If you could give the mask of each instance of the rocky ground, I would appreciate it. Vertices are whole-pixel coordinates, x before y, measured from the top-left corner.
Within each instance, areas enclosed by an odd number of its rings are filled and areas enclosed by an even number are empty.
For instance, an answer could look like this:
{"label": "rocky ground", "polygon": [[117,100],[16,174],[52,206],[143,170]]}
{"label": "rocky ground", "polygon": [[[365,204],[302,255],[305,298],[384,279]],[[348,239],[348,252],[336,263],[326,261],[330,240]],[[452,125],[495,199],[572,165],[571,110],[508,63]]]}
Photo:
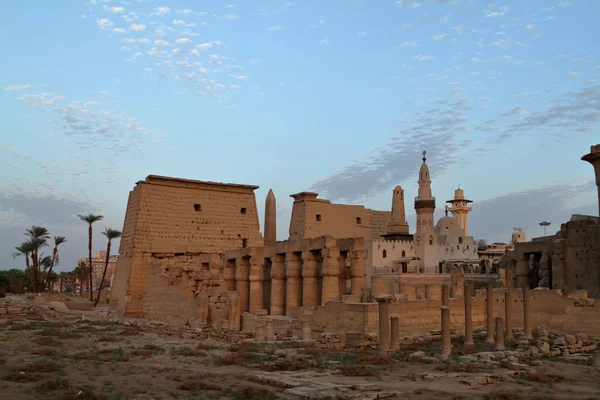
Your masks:
{"label": "rocky ground", "polygon": [[257,343],[252,339],[233,345],[210,339],[194,338],[160,324],[142,320],[113,320],[101,311],[74,312],[63,309],[59,302],[51,303],[52,299],[13,297],[7,305],[0,298],[0,399],[164,399],[373,399],[384,398],[419,399],[570,399],[600,399],[600,371],[590,366],[591,353],[599,341],[581,334],[569,335],[536,330],[533,341],[520,340],[507,341],[507,351],[493,351],[493,345],[485,343],[483,333],[475,334],[475,346],[465,349],[459,336],[453,340],[453,356],[439,357],[441,344],[438,336],[403,339],[399,351],[392,353],[388,360],[380,360],[375,350],[352,351],[319,348],[316,342],[289,341]]}

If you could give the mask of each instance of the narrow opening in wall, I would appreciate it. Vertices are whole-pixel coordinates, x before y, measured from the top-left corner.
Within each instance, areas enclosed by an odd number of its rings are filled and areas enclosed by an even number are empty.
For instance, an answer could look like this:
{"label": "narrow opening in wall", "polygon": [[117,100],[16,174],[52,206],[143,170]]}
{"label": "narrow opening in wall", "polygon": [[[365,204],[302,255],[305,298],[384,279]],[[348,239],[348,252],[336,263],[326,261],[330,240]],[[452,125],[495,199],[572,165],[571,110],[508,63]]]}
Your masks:
{"label": "narrow opening in wall", "polygon": [[358,224],[362,224],[362,220],[361,217],[356,217],[356,223]]}
{"label": "narrow opening in wall", "polygon": [[198,212],[202,211],[201,210],[201,204],[194,204],[194,210]]}
{"label": "narrow opening in wall", "polygon": [[248,239],[244,238],[242,240],[242,248],[246,248],[247,246],[247,240]]}
{"label": "narrow opening in wall", "polygon": [[316,221],[320,221],[322,220],[321,215],[322,214],[317,214],[316,217]]}
{"label": "narrow opening in wall", "polygon": [[241,208],[240,210],[241,214],[245,214],[247,213],[247,209],[245,208]]}
{"label": "narrow opening in wall", "polygon": [[463,237],[459,237],[458,239],[458,243],[461,244],[463,243]]}
{"label": "narrow opening in wall", "polygon": [[384,249],[382,253],[382,258],[387,258],[387,251]]}

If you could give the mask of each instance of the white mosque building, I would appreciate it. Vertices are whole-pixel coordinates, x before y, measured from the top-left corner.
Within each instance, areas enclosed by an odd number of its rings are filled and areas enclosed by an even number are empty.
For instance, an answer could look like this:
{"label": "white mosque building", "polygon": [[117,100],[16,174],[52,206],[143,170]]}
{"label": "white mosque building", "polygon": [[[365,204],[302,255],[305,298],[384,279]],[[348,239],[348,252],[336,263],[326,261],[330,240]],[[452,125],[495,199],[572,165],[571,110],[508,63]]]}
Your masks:
{"label": "white mosque building", "polygon": [[[430,173],[426,160],[426,152],[423,152],[423,162],[419,170],[418,194],[414,201],[416,215],[416,232],[412,235],[408,233],[409,229],[405,216],[404,199],[404,190],[399,185],[394,189],[392,203],[392,216],[387,233],[383,239],[371,239],[365,244],[368,249],[368,264],[373,274],[408,273],[447,273],[452,266],[462,266],[466,272],[476,270],[480,264],[477,245],[473,237],[468,235],[468,212],[472,211],[469,205],[472,201],[465,198],[463,189],[457,188],[453,199],[446,201],[451,207],[446,206],[446,215],[434,223],[434,212],[437,200],[432,195]],[[448,216],[449,211],[453,216]]]}

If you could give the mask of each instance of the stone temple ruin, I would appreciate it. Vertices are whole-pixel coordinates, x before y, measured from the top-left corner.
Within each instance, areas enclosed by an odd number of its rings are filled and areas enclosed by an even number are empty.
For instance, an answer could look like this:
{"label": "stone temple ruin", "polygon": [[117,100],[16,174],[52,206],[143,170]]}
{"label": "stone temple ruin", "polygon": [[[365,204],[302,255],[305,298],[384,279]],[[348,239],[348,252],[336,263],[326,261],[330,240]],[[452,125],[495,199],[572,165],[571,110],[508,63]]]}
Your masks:
{"label": "stone temple ruin", "polygon": [[[317,193],[303,192],[291,195],[294,200],[288,240],[276,241],[276,198],[271,190],[266,198],[264,236],[260,232],[255,193],[256,186],[198,181],[150,175],[130,192],[113,288],[110,297],[110,308],[122,316],[141,317],[203,330],[208,336],[233,341],[248,337],[272,339],[317,338],[320,346],[335,348],[378,344],[384,354],[402,336],[421,335],[440,330],[440,314],[444,338],[452,331],[470,333],[483,327],[492,342],[517,327],[524,327],[527,334],[535,327],[570,332],[579,329],[591,334],[600,335],[600,306],[594,300],[600,288],[600,229],[597,217],[574,216],[556,235],[516,244],[514,252],[507,252],[500,261],[499,270],[481,272],[475,239],[467,235],[470,202],[458,188],[444,217],[434,224],[433,217],[436,204],[424,151],[418,182],[420,191],[415,199],[416,231],[411,235],[405,216],[404,190],[399,186],[393,189],[392,211],[374,211],[361,206],[335,204],[319,198]],[[600,186],[600,144],[582,159],[593,163]]]}

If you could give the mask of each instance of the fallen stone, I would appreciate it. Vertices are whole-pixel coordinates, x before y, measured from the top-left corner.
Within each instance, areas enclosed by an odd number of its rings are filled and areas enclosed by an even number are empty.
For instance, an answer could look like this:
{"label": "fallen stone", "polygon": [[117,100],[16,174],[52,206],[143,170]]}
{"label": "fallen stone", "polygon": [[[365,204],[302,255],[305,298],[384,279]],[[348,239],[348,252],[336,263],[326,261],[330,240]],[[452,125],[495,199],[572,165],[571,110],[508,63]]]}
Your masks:
{"label": "fallen stone", "polygon": [[487,377],[475,377],[477,378],[467,379],[463,379],[459,380],[459,383],[465,384],[469,386],[481,386],[486,385],[489,383]]}
{"label": "fallen stone", "polygon": [[416,351],[418,352],[411,353],[408,357],[409,360],[412,361],[417,361],[422,359],[426,356],[425,352],[421,351]]}
{"label": "fallen stone", "polygon": [[529,368],[529,366],[528,365],[515,362],[508,362],[505,364],[508,369],[515,371],[525,370]]}
{"label": "fallen stone", "polygon": [[422,376],[422,380],[425,381],[431,381],[445,376],[445,374],[441,373],[427,373]]}
{"label": "fallen stone", "polygon": [[396,393],[394,392],[381,392],[377,394],[377,397],[378,399],[391,398],[396,396]]}

